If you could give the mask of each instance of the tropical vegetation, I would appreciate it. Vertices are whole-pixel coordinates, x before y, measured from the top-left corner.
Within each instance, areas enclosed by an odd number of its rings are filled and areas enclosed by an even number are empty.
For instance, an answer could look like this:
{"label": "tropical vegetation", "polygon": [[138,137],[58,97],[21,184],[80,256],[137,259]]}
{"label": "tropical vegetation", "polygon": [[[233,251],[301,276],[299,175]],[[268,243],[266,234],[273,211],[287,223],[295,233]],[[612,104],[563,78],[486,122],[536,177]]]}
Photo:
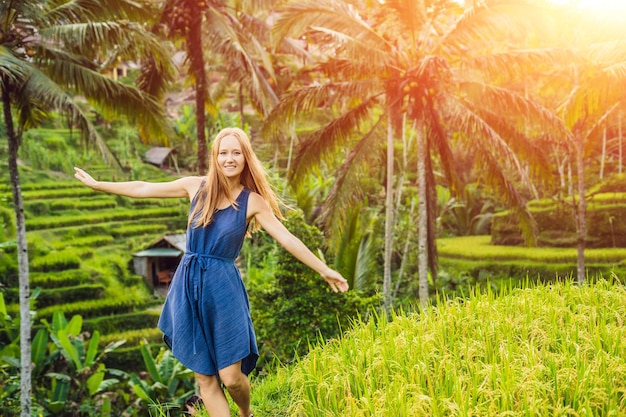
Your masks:
{"label": "tropical vegetation", "polygon": [[[190,374],[164,349],[155,325],[163,295],[131,270],[131,255],[167,232],[181,232],[185,226],[185,201],[136,201],[97,194],[73,182],[72,167],[79,164],[101,179],[169,179],[206,170],[208,141],[220,127],[237,124],[248,131],[290,213],[285,223],[349,280],[352,292],[331,299],[315,277],[260,232],[245,243],[240,265],[249,290],[263,358],[254,379],[256,410],[269,415],[428,415],[512,413],[523,408],[530,415],[561,414],[619,415],[624,412],[621,379],[619,341],[624,314],[613,300],[623,297],[623,138],[626,68],[624,23],[605,15],[600,21],[583,6],[548,0],[397,0],[382,3],[345,0],[258,2],[168,0],[164,2],[31,0],[3,2],[0,8],[0,83],[4,113],[0,124],[4,188],[0,192],[0,367],[3,415],[177,415],[194,389]],[[154,168],[141,160],[152,144],[171,147],[174,169]],[[576,356],[567,340],[575,340],[585,354]],[[595,333],[589,327],[590,316],[599,324]]]}

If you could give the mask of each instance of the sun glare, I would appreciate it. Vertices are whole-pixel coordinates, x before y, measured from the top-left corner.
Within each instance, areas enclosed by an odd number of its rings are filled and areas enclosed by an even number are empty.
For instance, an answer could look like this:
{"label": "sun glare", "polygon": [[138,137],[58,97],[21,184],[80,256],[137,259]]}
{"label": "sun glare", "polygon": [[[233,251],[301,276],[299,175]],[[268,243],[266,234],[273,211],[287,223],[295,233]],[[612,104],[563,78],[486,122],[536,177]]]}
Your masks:
{"label": "sun glare", "polygon": [[578,8],[582,11],[585,11],[602,14],[609,14],[615,16],[615,14],[626,13],[626,0],[550,0],[554,3],[562,5],[570,5]]}

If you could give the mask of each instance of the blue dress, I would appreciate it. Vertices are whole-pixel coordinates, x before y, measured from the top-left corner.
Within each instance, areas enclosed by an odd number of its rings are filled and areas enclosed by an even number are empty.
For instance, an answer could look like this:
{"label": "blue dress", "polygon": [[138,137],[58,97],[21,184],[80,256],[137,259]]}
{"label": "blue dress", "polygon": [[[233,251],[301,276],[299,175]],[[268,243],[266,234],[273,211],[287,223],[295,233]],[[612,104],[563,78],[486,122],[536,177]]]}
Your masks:
{"label": "blue dress", "polygon": [[[186,250],[172,280],[158,324],[165,342],[179,361],[194,372],[206,375],[215,375],[222,369],[241,360],[242,373],[248,374],[255,368],[258,357],[258,350],[250,313],[248,296],[235,261],[241,249],[247,229],[246,213],[250,190],[245,187],[236,199],[237,205],[216,211],[208,227],[188,227],[186,234]],[[197,202],[198,193],[191,202],[190,214]]]}

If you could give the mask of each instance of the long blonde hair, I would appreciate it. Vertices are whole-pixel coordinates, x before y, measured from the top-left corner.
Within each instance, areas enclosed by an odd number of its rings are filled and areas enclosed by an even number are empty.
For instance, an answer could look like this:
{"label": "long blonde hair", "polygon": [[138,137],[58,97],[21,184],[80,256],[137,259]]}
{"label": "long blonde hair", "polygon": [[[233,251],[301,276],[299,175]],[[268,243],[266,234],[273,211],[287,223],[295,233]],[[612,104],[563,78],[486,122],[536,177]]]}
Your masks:
{"label": "long blonde hair", "polygon": [[[222,140],[228,136],[234,136],[239,142],[245,161],[245,166],[240,177],[240,183],[252,191],[259,194],[270,206],[274,213],[279,219],[283,218],[280,208],[280,200],[272,188],[265,170],[252,148],[248,135],[241,128],[223,128],[216,136],[211,147],[211,161],[204,186],[198,192],[197,202],[189,219],[189,225],[193,223],[194,227],[205,227],[211,223],[214,214],[220,201],[225,197],[236,208],[236,202],[231,196],[226,176],[218,167],[219,148]],[[260,227],[255,224],[251,228],[256,231]]]}

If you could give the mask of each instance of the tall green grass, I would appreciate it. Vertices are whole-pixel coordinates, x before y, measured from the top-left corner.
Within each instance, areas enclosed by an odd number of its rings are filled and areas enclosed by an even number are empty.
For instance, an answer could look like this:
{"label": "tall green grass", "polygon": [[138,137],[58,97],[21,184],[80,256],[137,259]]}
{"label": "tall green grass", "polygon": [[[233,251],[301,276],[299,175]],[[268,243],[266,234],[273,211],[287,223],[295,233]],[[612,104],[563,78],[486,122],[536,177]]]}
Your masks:
{"label": "tall green grass", "polygon": [[[280,372],[275,376],[254,386],[253,393],[256,409],[262,416],[267,402],[256,395],[281,392],[291,397],[286,407],[272,412],[271,416],[383,416],[387,417],[452,416],[625,416],[626,409],[626,291],[622,285],[601,280],[585,287],[567,283],[504,290],[503,294],[471,294],[469,298],[441,302],[418,313],[394,315],[390,321],[383,317],[358,324],[341,339],[315,349],[291,370]],[[276,385],[277,377],[289,387]]]}

